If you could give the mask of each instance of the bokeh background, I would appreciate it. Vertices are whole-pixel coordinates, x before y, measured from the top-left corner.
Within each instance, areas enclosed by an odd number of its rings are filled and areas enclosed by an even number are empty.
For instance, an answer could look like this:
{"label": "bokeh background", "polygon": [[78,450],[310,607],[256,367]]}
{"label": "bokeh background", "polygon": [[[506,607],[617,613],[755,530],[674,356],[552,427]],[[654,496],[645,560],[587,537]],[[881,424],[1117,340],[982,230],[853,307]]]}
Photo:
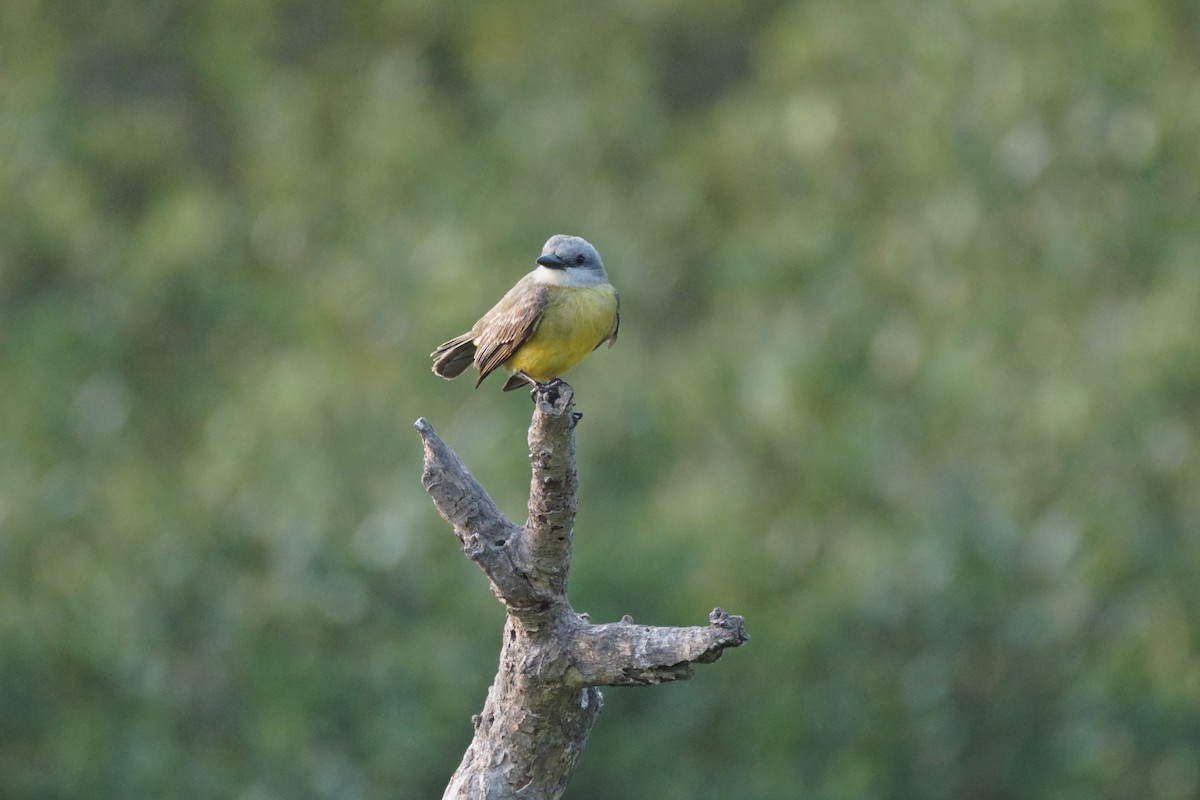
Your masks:
{"label": "bokeh background", "polygon": [[624,300],[620,342],[575,369],[582,488],[571,601],[595,620],[701,625],[714,605],[746,616],[753,640],[684,684],[612,691],[567,798],[970,798],[1183,800],[1200,796],[1200,13],[1194,0],[611,1],[595,3],[270,0],[6,0],[0,10],[0,780],[5,798],[437,798],[466,746],[497,662],[502,611],[420,489],[416,417],[426,415],[512,517],[524,519],[528,397],[433,378],[426,354],[472,322],[524,272],[551,233],[579,233],[597,245]]}

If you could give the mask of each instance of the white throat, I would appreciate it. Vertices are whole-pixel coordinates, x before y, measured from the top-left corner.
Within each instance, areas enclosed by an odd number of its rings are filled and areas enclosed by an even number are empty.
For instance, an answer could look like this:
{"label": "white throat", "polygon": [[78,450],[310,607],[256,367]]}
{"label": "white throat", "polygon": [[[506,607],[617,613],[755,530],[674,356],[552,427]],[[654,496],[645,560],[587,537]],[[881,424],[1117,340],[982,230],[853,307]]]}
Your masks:
{"label": "white throat", "polygon": [[540,265],[532,272],[533,279],[537,284],[574,288],[583,288],[601,285],[607,282],[607,278],[604,273],[589,269],[572,268],[562,269],[548,268]]}

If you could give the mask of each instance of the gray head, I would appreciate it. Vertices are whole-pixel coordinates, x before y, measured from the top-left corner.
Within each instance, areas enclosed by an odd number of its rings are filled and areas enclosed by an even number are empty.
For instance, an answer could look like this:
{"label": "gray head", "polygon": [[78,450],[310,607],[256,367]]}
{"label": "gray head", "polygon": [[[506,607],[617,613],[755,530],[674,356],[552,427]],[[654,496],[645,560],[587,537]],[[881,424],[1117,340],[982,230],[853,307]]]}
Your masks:
{"label": "gray head", "polygon": [[606,277],[601,259],[595,248],[581,237],[560,234],[551,237],[544,245],[541,255],[536,259],[536,263],[544,267],[582,274],[590,273],[598,277]]}

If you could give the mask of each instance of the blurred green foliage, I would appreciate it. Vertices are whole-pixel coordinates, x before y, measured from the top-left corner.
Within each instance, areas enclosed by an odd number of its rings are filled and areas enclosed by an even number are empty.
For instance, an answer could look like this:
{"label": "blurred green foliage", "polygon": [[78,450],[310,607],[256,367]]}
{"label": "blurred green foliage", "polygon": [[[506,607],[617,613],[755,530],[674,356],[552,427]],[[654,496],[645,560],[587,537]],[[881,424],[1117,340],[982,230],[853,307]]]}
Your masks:
{"label": "blurred green foliage", "polygon": [[417,798],[438,796],[466,745],[496,663],[502,612],[420,490],[416,416],[427,415],[513,517],[524,517],[528,399],[433,378],[426,353],[469,324],[524,272],[549,234],[578,233],[596,243],[623,298],[622,340],[569,375],[578,392],[581,498],[572,599],[595,619],[701,625],[713,604],[746,616],[754,640],[683,685],[612,691],[568,798],[590,798],[1196,798],[1200,778],[1200,11],[1185,0],[890,0],[881,3],[618,0],[592,3],[257,0],[5,1],[0,13],[0,779],[5,797]]}

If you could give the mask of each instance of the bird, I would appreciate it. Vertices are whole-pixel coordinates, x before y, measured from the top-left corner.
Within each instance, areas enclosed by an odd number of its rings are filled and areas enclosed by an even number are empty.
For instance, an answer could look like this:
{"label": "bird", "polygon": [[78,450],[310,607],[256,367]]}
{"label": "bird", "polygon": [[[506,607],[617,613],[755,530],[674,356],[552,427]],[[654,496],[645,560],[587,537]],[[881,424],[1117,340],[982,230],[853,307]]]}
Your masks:
{"label": "bird", "polygon": [[473,363],[477,370],[476,389],[496,368],[503,367],[511,374],[502,389],[508,392],[530,384],[541,388],[560,376],[606,342],[610,348],[617,339],[619,324],[619,295],[609,281],[599,254],[589,242],[578,236],[559,234],[549,237],[535,263],[535,268],[521,279],[465,333],[442,343],[431,353],[433,373],[448,380],[458,377]]}

